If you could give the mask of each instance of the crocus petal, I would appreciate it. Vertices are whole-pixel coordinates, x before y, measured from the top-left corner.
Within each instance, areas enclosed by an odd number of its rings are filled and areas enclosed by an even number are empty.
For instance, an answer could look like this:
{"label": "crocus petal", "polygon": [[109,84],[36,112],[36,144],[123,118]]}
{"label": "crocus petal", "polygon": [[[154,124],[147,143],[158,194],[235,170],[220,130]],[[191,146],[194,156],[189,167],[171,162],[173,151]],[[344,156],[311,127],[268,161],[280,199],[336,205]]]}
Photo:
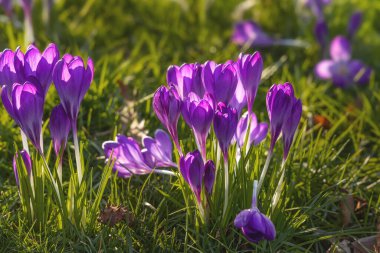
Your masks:
{"label": "crocus petal", "polygon": [[334,65],[334,61],[330,60],[323,60],[317,64],[315,68],[315,73],[318,78],[326,80],[332,78],[332,69]]}
{"label": "crocus petal", "polygon": [[349,42],[345,37],[341,36],[336,36],[331,43],[330,48],[330,52],[331,58],[335,61],[346,61],[350,60],[351,56],[351,47]]}

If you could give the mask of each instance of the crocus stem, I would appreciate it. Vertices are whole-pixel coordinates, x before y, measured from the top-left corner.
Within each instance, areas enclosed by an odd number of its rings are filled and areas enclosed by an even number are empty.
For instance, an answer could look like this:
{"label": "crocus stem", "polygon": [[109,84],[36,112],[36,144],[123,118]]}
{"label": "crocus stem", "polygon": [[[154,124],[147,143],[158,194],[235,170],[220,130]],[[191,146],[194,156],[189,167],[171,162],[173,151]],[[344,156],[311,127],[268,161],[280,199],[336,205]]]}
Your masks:
{"label": "crocus stem", "polygon": [[160,170],[156,169],[152,171],[155,173],[165,175],[173,176],[177,176],[174,172],[167,170]]}
{"label": "crocus stem", "polygon": [[58,177],[61,184],[62,186],[62,159],[60,156],[57,170]]}
{"label": "crocus stem", "polygon": [[253,182],[253,188],[252,203],[252,208],[257,207],[257,190],[258,182],[259,181],[255,180]]}
{"label": "crocus stem", "polygon": [[274,42],[275,46],[276,45],[286,46],[299,47],[305,48],[309,46],[309,44],[304,41],[300,40],[292,39],[281,39]]}
{"label": "crocus stem", "polygon": [[40,147],[43,154],[44,147],[43,144],[44,144],[43,137],[43,133],[41,130],[40,137]]}
{"label": "crocus stem", "polygon": [[282,162],[280,171],[281,175],[279,181],[272,199],[272,204],[271,202],[272,208],[272,212],[276,207],[279,200],[280,194],[281,196],[282,189],[282,185],[284,180],[285,170],[285,166],[286,160],[283,160]]}
{"label": "crocus stem", "polygon": [[21,128],[20,127],[21,138],[22,136],[22,141],[23,149],[29,154],[30,154],[28,144],[27,138],[25,134]]}
{"label": "crocus stem", "polygon": [[261,187],[263,182],[269,166],[270,161],[272,156],[272,152],[270,151],[268,154],[264,167],[260,176],[259,183],[258,182],[257,192],[260,192]]}
{"label": "crocus stem", "polygon": [[34,33],[33,29],[32,18],[30,14],[26,13],[25,12],[24,22],[25,36],[24,41],[26,46],[27,45],[34,42]]}
{"label": "crocus stem", "polygon": [[225,181],[225,190],[224,203],[223,212],[223,216],[225,216],[228,204],[229,185],[229,173],[228,158],[228,154],[227,152],[223,152],[224,161],[224,165]]}
{"label": "crocus stem", "polygon": [[81,184],[83,176],[82,168],[81,164],[80,153],[80,149],[78,141],[77,129],[76,120],[74,120],[72,125],[73,137],[75,153],[75,155],[77,167],[78,178],[79,184]]}

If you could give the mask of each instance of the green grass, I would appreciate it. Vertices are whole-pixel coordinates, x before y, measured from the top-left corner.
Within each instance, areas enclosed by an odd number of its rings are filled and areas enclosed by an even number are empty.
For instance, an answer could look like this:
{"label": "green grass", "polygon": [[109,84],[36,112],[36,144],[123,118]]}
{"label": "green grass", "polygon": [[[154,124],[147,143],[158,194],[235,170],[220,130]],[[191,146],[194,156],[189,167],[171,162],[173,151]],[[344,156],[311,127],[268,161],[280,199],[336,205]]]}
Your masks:
{"label": "green grass", "polygon": [[[220,224],[217,207],[213,209],[214,218],[207,227],[197,224],[195,206],[188,188],[182,188],[182,180],[156,175],[135,177],[125,180],[111,177],[100,205],[104,207],[108,203],[127,207],[133,219],[111,228],[95,221],[93,225],[82,229],[67,227],[63,230],[58,229],[56,216],[50,215],[41,232],[32,228],[23,213],[12,169],[13,143],[21,147],[20,133],[1,105],[0,115],[0,249],[4,252],[82,252],[87,251],[120,252],[227,252],[256,250],[260,252],[325,252],[334,241],[366,237],[375,233],[380,211],[380,89],[377,74],[380,70],[380,38],[378,17],[380,13],[380,2],[355,0],[352,5],[343,0],[336,0],[325,9],[331,35],[343,33],[350,13],[358,8],[365,13],[363,25],[354,41],[353,56],[362,60],[375,70],[370,85],[346,90],[335,89],[330,83],[316,80],[313,75],[313,67],[321,56],[313,37],[313,20],[301,20],[298,15],[305,11],[295,8],[294,1],[263,0],[244,12],[244,18],[253,18],[271,34],[279,37],[303,39],[311,44],[307,49],[281,47],[260,49],[266,68],[274,64],[283,56],[285,60],[276,71],[262,81],[255,104],[254,111],[261,120],[268,120],[265,107],[265,93],[273,83],[293,82],[297,96],[303,101],[303,116],[286,167],[286,187],[277,211],[271,216],[278,233],[275,242],[263,242],[258,245],[249,244],[232,225],[233,219],[239,210],[249,207],[253,179],[259,177],[269,143],[269,138],[247,157],[248,165],[246,177],[236,181],[230,199],[235,201],[231,204],[226,227]],[[91,205],[98,190],[104,165],[101,142],[112,139],[116,132],[140,137],[142,131],[131,124],[133,120],[144,121],[143,131],[153,134],[156,128],[161,127],[152,109],[150,96],[160,84],[164,84],[167,67],[172,64],[180,65],[184,62],[203,62],[209,59],[221,62],[230,59],[236,59],[241,50],[229,42],[233,23],[232,12],[241,1],[173,0],[151,1],[147,0],[109,1],[87,1],[67,0],[56,3],[52,11],[52,19],[48,26],[44,26],[41,17],[41,4],[38,0],[34,9],[34,27],[37,45],[43,49],[51,40],[57,43],[62,54],[66,52],[93,57],[95,64],[95,79],[83,102],[78,122],[87,170],[92,174],[92,187],[89,191]],[[278,143],[259,200],[260,209],[267,213],[277,179],[276,173],[281,164],[282,146]],[[23,30],[8,23],[0,23],[0,48],[23,46]],[[343,226],[340,204],[350,193],[367,201],[367,207],[353,215],[349,225]],[[179,126],[180,138],[187,152],[196,147],[190,139],[190,132],[181,119]],[[59,99],[52,87],[48,95],[44,120]],[[331,122],[331,129],[326,129],[314,124],[314,115],[322,115]],[[215,193],[215,205],[222,203],[221,194]],[[16,19],[22,20],[21,9],[16,8]],[[70,143],[68,150],[73,158],[74,150]],[[238,164],[238,170],[246,169],[246,164]],[[45,131],[46,144],[49,140],[48,131]]]}

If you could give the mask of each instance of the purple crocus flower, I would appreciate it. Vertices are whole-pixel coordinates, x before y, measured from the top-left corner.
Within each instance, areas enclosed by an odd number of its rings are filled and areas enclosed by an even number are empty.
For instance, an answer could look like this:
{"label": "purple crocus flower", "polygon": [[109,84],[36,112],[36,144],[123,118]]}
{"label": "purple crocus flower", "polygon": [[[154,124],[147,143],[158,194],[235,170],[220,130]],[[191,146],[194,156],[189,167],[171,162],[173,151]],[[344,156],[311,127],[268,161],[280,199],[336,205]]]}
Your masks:
{"label": "purple crocus flower", "polygon": [[270,219],[262,213],[260,211],[257,207],[256,200],[256,193],[257,183],[255,180],[254,193],[252,200],[252,204],[250,209],[246,209],[240,212],[236,217],[234,221],[235,227],[240,228],[243,234],[250,242],[257,243],[262,240],[274,240],[276,236],[276,231],[274,226]]}
{"label": "purple crocus flower", "polygon": [[198,147],[201,151],[204,161],[206,161],[206,142],[207,138],[214,115],[213,103],[213,99],[206,93],[204,98],[200,99],[195,93],[190,93],[188,97],[184,101],[182,104],[182,109],[181,109],[183,117],[186,123],[193,129],[195,137]]}
{"label": "purple crocus flower", "polygon": [[[264,122],[262,123],[258,123],[256,115],[252,112],[250,123],[250,127],[247,145],[246,149],[247,151],[251,148],[250,147],[252,144],[256,146],[264,140],[267,134],[268,130],[268,124]],[[246,137],[248,125],[248,114],[247,112],[242,115],[242,116],[239,121],[237,127],[235,137],[240,148],[242,148],[244,144]]]}
{"label": "purple crocus flower", "polygon": [[4,10],[7,16],[10,17],[12,14],[12,0],[0,0],[0,4]]}
{"label": "purple crocus flower", "polygon": [[176,146],[179,153],[182,154],[182,151],[178,140],[177,125],[178,121],[181,111],[181,101],[175,88],[172,85],[169,89],[165,86],[161,86],[155,91],[153,99],[153,108],[158,118],[165,127],[166,127],[174,141]]}
{"label": "purple crocus flower", "polygon": [[325,6],[331,3],[331,0],[305,0],[305,4],[312,12],[318,20],[320,20],[324,19],[324,17],[323,10]]}
{"label": "purple crocus flower", "polygon": [[316,39],[322,48],[325,48],[327,44],[328,40],[328,33],[329,35],[328,27],[325,21],[323,20],[318,20],[316,24],[314,30],[314,34]]}
{"label": "purple crocus flower", "polygon": [[358,11],[356,12],[355,12],[351,15],[347,28],[348,37],[352,39],[360,27],[362,23],[362,20],[363,16],[362,12]]}
{"label": "purple crocus flower", "polygon": [[38,48],[33,45],[29,45],[24,57],[22,69],[20,64],[18,64],[18,69],[16,66],[16,72],[24,76],[27,81],[32,77],[39,81],[44,91],[45,96],[52,82],[52,77],[53,69],[55,65],[59,59],[59,51],[57,47],[54,43],[50,43],[46,48],[42,54],[41,53]]}
{"label": "purple crocus flower", "polygon": [[220,147],[225,157],[228,155],[228,149],[230,145],[232,139],[236,131],[238,121],[238,117],[236,109],[226,106],[223,102],[218,102],[214,117],[214,130],[217,138],[219,142]]}
{"label": "purple crocus flower", "polygon": [[290,147],[293,141],[294,135],[298,127],[301,118],[302,112],[302,104],[300,99],[298,99],[294,98],[292,104],[292,108],[289,116],[284,123],[282,128],[283,140],[284,149],[283,160],[286,160],[289,153]]}
{"label": "purple crocus flower", "polygon": [[191,63],[189,64],[183,64],[181,67],[173,65],[168,68],[167,73],[167,83],[169,86],[172,85],[175,87],[179,96],[182,100],[187,97],[190,92],[194,92],[196,94],[200,97],[204,97],[205,89],[203,85],[201,77],[202,69],[202,65],[197,63]]}
{"label": "purple crocus flower", "polygon": [[23,150],[18,153],[15,154],[13,160],[13,168],[15,176],[15,178],[17,186],[19,186],[19,176],[18,172],[17,163],[18,155],[20,154],[25,167],[29,176],[32,171],[32,162],[30,157],[28,153],[24,150]]}
{"label": "purple crocus flower", "polygon": [[228,62],[224,64],[217,64],[213,61],[209,61],[204,64],[202,72],[202,80],[205,87],[206,91],[212,95],[216,102],[222,102],[226,104],[229,104],[235,92],[238,80],[237,72],[234,66],[233,67],[233,62]]}
{"label": "purple crocus flower", "polygon": [[23,85],[16,83],[13,86],[11,95],[12,99],[8,100],[7,90],[5,89],[2,90],[2,98],[4,106],[7,111],[13,118],[40,153],[43,153],[40,145],[41,135],[42,120],[43,114],[44,100],[44,96],[40,88],[34,84],[26,81]]}
{"label": "purple crocus flower", "polygon": [[126,178],[130,177],[135,174],[138,175],[148,174],[152,172],[152,170],[146,163],[143,155],[137,142],[133,138],[118,134],[115,141],[108,141],[104,142],[102,146],[107,160],[108,161],[109,159],[114,160],[114,166],[113,168],[114,172],[117,172],[119,177]]}
{"label": "purple crocus flower", "polygon": [[147,136],[143,138],[143,142],[145,149],[143,152],[144,161],[152,168],[157,167],[178,167],[172,160],[172,143],[168,134],[162,130],[159,129],[155,131],[155,138]]}
{"label": "purple crocus flower", "polygon": [[73,57],[70,55],[65,55],[62,59],[57,62],[54,68],[53,73],[53,80],[57,91],[61,101],[62,106],[70,119],[74,131],[76,127],[76,121],[78,116],[80,105],[93,79],[94,72],[93,61],[89,58],[87,62],[87,69],[84,65],[82,58],[77,56]]}
{"label": "purple crocus flower", "polygon": [[315,69],[315,73],[318,78],[325,80],[332,80],[333,84],[339,87],[344,88],[349,86],[355,83],[362,84],[368,84],[371,73],[371,69],[365,66],[361,61],[357,60],[351,60],[351,47],[349,41],[345,37],[341,36],[337,36],[331,43],[330,48],[330,53],[331,59],[327,60],[323,60],[316,65]]}
{"label": "purple crocus flower", "polygon": [[20,64],[22,66],[24,60],[24,56],[22,52],[21,52],[19,48],[17,48],[15,52],[9,49],[5,49],[4,51],[0,53],[0,85],[3,86],[7,87],[9,93],[8,95],[10,96],[13,84],[17,82],[20,83],[24,83],[25,81],[25,77],[15,70],[20,68]]}
{"label": "purple crocus flower", "polygon": [[283,85],[279,84],[279,85],[274,84],[269,90],[266,97],[266,102],[267,110],[270,122],[271,140],[270,153],[272,153],[275,144],[282,130],[285,121],[287,121],[291,114],[293,103],[294,98],[295,100],[293,87],[291,83],[284,83]]}
{"label": "purple crocus flower", "polygon": [[214,162],[212,160],[208,160],[205,164],[205,169],[204,173],[203,182],[206,192],[209,196],[212,194],[215,178],[216,171]]}
{"label": "purple crocus flower", "polygon": [[71,128],[70,121],[62,105],[60,104],[52,109],[51,115],[50,118],[50,131],[53,142],[54,150],[57,156],[59,156],[61,148],[65,149],[69,132]]}
{"label": "purple crocus flower", "polygon": [[268,35],[254,22],[249,20],[250,21],[242,21],[235,24],[234,31],[232,37],[232,42],[240,46],[244,46],[248,45],[250,47],[263,47],[272,46],[275,42],[275,40]]}
{"label": "purple crocus flower", "polygon": [[[247,99],[246,95],[245,90],[241,81],[239,77],[238,80],[236,88],[234,95],[231,100],[229,104],[229,105],[237,110],[238,115],[240,115],[242,110],[247,104]],[[238,72],[238,64],[236,61],[234,64],[235,70],[236,68]]]}
{"label": "purple crocus flower", "polygon": [[256,52],[252,55],[248,54],[240,54],[237,63],[239,78],[244,88],[247,100],[248,106],[248,111],[251,116],[252,113],[252,109],[254,101],[256,97],[257,92],[260,81],[263,68],[263,61],[261,56],[259,52]]}

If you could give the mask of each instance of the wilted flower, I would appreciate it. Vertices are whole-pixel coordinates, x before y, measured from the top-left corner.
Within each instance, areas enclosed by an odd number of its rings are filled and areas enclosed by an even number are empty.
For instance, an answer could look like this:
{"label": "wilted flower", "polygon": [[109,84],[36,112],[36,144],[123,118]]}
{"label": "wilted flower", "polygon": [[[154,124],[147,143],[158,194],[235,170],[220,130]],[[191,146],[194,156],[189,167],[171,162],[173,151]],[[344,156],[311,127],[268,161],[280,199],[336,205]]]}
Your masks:
{"label": "wilted flower", "polygon": [[228,107],[223,103],[219,102],[216,109],[214,119],[214,130],[217,138],[219,142],[220,147],[224,155],[227,156],[229,147],[232,139],[236,131],[238,120],[238,116],[236,111],[234,108]]}
{"label": "wilted flower", "polygon": [[222,102],[228,105],[234,95],[238,80],[237,72],[234,66],[233,67],[233,62],[228,62],[224,64],[217,64],[213,61],[209,61],[204,64],[202,72],[202,80],[205,88],[207,92],[211,94],[215,100],[215,102]]}
{"label": "wilted flower", "polygon": [[274,44],[275,40],[265,33],[255,22],[251,21],[243,21],[236,23],[234,29],[232,37],[232,41],[236,44],[242,46],[248,45],[250,47],[264,47],[271,46]]}
{"label": "wilted flower", "polygon": [[169,86],[173,84],[177,91],[179,96],[182,100],[186,98],[190,92],[196,93],[199,97],[203,97],[204,93],[205,93],[205,89],[203,85],[201,77],[202,69],[202,65],[197,63],[192,63],[190,64],[183,64],[181,67],[173,65],[168,68],[167,73],[167,83]]}
{"label": "wilted flower", "polygon": [[344,88],[349,86],[355,83],[362,84],[368,84],[371,73],[371,69],[365,66],[361,61],[357,60],[351,60],[351,47],[349,41],[345,37],[341,36],[337,36],[331,43],[330,48],[330,52],[331,60],[323,60],[316,65],[315,69],[315,73],[318,78],[325,80],[332,80],[333,84],[339,87]]}
{"label": "wilted flower", "polygon": [[59,155],[61,148],[65,149],[69,132],[71,128],[70,124],[70,120],[67,115],[61,104],[52,109],[51,115],[50,118],[50,131],[53,142],[54,150],[57,156]]}
{"label": "wilted flower", "polygon": [[[70,55],[65,55],[62,59],[57,62],[54,68],[53,73],[53,81],[61,101],[61,103],[64,109],[71,121],[72,125],[76,124],[76,121],[78,116],[80,105],[93,79],[94,72],[93,61],[89,58],[87,62],[87,69],[84,65],[82,58],[77,56],[73,57]],[[73,131],[77,131],[74,128]]]}
{"label": "wilted flower", "polygon": [[263,67],[263,61],[261,56],[259,52],[255,52],[253,55],[247,54],[240,54],[237,63],[237,67],[240,80],[244,88],[247,100],[248,106],[248,111],[251,116],[253,104],[255,100],[258,88],[261,78]]}
{"label": "wilted flower", "polygon": [[257,207],[256,200],[256,195],[257,181],[255,181],[254,186],[254,194],[252,200],[252,204],[250,209],[246,209],[240,212],[236,217],[234,221],[235,227],[240,228],[243,234],[250,242],[257,243],[261,240],[274,240],[276,236],[276,231],[274,226],[270,219],[262,213],[260,211]]}
{"label": "wilted flower", "polygon": [[353,38],[356,33],[360,27],[362,23],[362,20],[363,16],[362,12],[358,11],[356,12],[354,12],[351,16],[347,27],[347,31],[349,38]]}
{"label": "wilted flower", "polygon": [[176,90],[173,86],[169,88],[162,86],[155,91],[153,99],[153,108],[158,118],[165,127],[166,127],[174,141],[178,151],[181,155],[182,152],[179,143],[178,139],[177,126],[178,121],[181,111],[181,101]]}
{"label": "wilted flower", "polygon": [[15,178],[17,186],[19,186],[19,175],[18,171],[17,164],[18,155],[20,154],[23,162],[28,174],[30,174],[32,170],[32,162],[28,153],[24,150],[23,150],[18,153],[15,154],[13,160],[13,168],[15,176]]}
{"label": "wilted flower", "polygon": [[196,94],[191,92],[182,104],[182,114],[184,119],[189,126],[193,129],[194,133],[198,146],[201,151],[203,159],[206,160],[206,141],[210,128],[214,115],[213,102],[211,97],[207,93],[203,99],[199,98]]}
{"label": "wilted flower", "polygon": [[[259,123],[255,114],[253,113],[252,112],[250,123],[250,128],[248,132],[249,135],[246,150],[248,151],[250,147],[252,144],[256,146],[264,140],[267,134],[268,130],[268,124],[264,122],[263,123]],[[242,146],[243,147],[246,137],[248,125],[248,120],[249,116],[247,112],[243,114],[238,123],[235,136],[237,143],[241,149]]]}

